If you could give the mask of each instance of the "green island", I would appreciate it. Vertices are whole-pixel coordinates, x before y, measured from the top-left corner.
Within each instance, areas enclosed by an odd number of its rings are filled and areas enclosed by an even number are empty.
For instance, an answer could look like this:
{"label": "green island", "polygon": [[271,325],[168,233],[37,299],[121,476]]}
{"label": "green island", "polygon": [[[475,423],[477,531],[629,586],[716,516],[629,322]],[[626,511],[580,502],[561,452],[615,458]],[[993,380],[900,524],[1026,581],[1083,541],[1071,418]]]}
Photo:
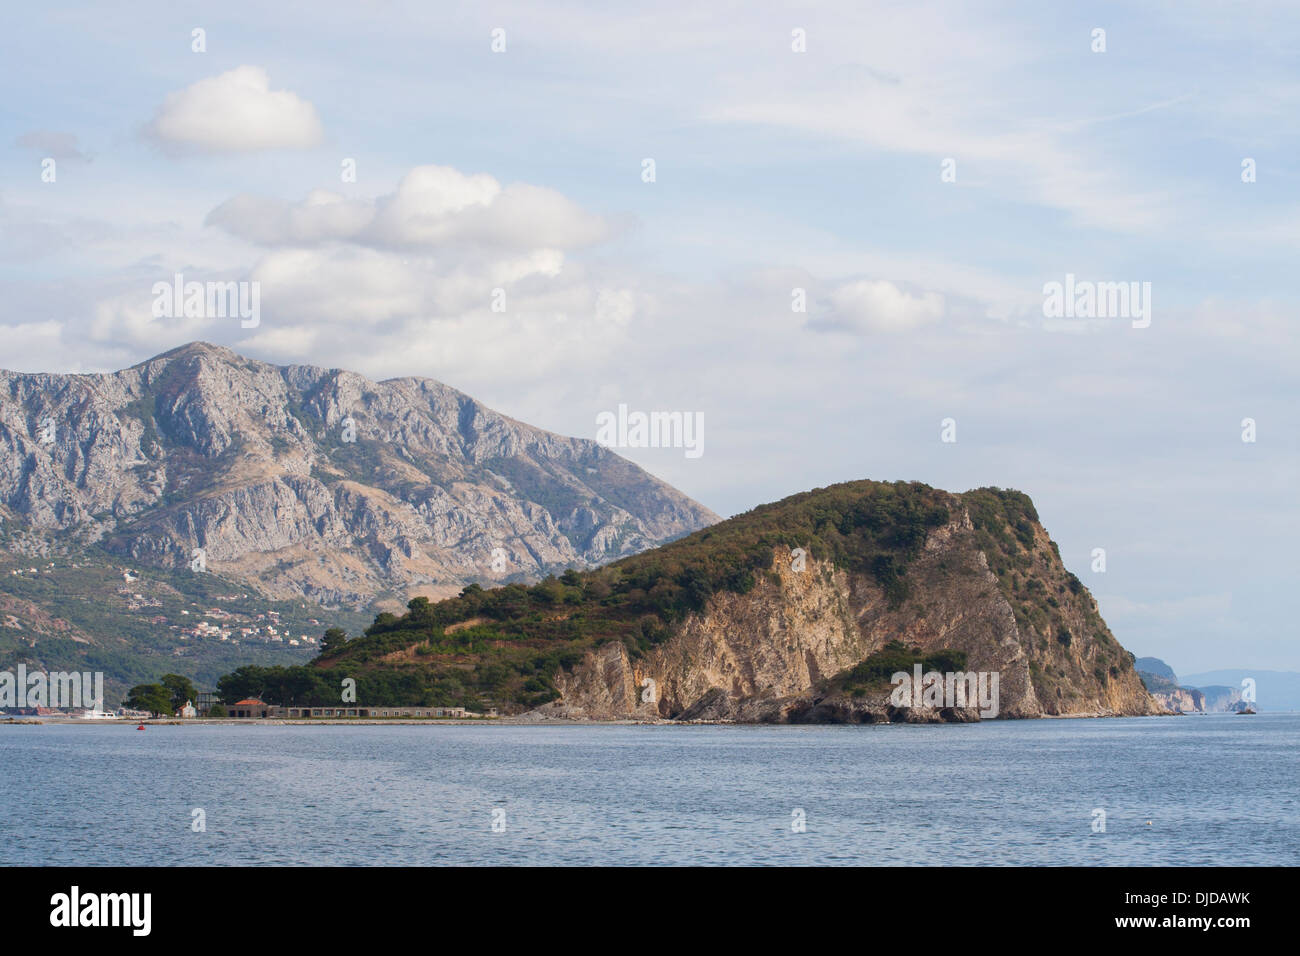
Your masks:
{"label": "green island", "polygon": [[[812,557],[875,579],[893,607],[911,598],[907,570],[931,531],[949,521],[948,495],[918,482],[854,481],[803,493],[752,510],[662,546],[594,570],[570,570],[530,586],[513,584],[488,590],[471,583],[456,597],[434,603],[417,596],[404,614],[382,613],[360,636],[350,640],[341,628],[327,630],[318,657],[303,666],[242,666],[218,680],[219,697],[227,702],[252,697],[286,706],[338,704],[342,679],[356,680],[356,700],[373,704],[496,708],[517,714],[559,698],[553,675],[580,662],[588,652],[614,640],[624,644],[633,660],[673,635],[675,626],[719,592],[747,593],[771,569],[774,547],[803,548]],[[1020,617],[1037,619],[1051,614],[1022,573],[1037,516],[1028,497],[1018,492],[986,487],[961,495],[1000,583]],[[920,660],[939,669],[961,669],[965,657],[954,651],[929,659],[894,644],[833,681],[851,692]]]}

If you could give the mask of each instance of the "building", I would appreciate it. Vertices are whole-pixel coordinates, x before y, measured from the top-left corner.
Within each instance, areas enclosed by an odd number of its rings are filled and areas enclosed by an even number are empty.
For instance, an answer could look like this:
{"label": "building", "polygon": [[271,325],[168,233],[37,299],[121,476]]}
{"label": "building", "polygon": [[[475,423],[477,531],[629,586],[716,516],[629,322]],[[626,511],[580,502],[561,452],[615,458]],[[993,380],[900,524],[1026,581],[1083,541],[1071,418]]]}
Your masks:
{"label": "building", "polygon": [[189,719],[198,717],[198,711],[192,702],[187,700],[183,706],[178,710],[178,716]]}
{"label": "building", "polygon": [[243,719],[287,718],[298,719],[327,718],[405,718],[454,719],[477,718],[482,716],[463,707],[383,706],[360,707],[356,706],[280,706],[268,704],[256,698],[248,698],[227,706],[230,718]]}
{"label": "building", "polygon": [[230,705],[228,711],[230,718],[243,719],[262,719],[278,715],[279,708],[275,707],[255,698],[248,698]]}
{"label": "building", "polygon": [[292,706],[284,709],[284,716],[291,718],[382,718],[387,717],[402,718],[463,718],[480,716],[460,707],[413,707],[391,706],[362,707],[318,706]]}

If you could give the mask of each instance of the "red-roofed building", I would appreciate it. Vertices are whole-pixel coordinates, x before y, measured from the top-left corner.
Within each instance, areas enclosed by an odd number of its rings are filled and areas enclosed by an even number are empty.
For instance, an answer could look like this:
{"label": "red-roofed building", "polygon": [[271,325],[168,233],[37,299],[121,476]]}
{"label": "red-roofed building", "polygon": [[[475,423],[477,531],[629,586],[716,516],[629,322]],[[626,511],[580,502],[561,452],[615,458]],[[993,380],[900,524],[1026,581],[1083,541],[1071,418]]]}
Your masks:
{"label": "red-roofed building", "polygon": [[247,698],[229,706],[228,712],[230,717],[238,719],[256,719],[276,716],[279,708],[255,698]]}

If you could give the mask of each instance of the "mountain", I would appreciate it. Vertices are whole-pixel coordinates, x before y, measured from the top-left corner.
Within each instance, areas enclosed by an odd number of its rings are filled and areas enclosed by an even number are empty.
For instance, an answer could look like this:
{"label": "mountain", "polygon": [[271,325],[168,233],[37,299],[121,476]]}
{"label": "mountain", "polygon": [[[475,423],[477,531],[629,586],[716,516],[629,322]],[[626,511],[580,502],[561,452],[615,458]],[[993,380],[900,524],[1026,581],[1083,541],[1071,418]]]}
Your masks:
{"label": "mountain", "polygon": [[1268,693],[1273,710],[1300,710],[1300,675],[1291,672],[1251,671],[1220,671],[1179,679],[1171,667],[1158,658],[1144,657],[1136,659],[1135,666],[1146,687],[1161,706],[1173,712],[1186,713],[1235,713],[1243,708],[1243,680],[1248,679],[1257,681],[1256,694]]}
{"label": "mountain", "polygon": [[[111,642],[114,674],[126,673],[135,633],[111,614],[171,600],[177,606],[152,614],[170,622],[148,634],[186,656],[172,633],[181,609],[216,610],[246,623],[279,602],[299,610],[302,620],[356,627],[349,614],[359,609],[402,608],[412,594],[453,596],[468,582],[531,581],[557,570],[592,567],[653,547],[714,523],[718,516],[594,441],[562,437],[513,420],[434,380],[406,377],[376,383],[347,370],[265,364],[216,346],[195,342],[113,374],[26,374],[0,370],[0,591],[30,603],[7,611],[19,625],[0,631],[0,666],[10,666],[23,653],[34,663],[75,667],[86,642]],[[48,571],[66,585],[21,594],[13,588]],[[211,595],[245,594],[247,606],[211,607]],[[301,663],[306,650],[276,659]],[[142,583],[125,587],[126,572]]]}
{"label": "mountain", "polygon": [[1243,694],[1243,681],[1253,681],[1255,701],[1251,705],[1260,712],[1300,712],[1300,672],[1286,671],[1239,669],[1224,669],[1184,676],[1185,683],[1196,685],[1208,694],[1221,688],[1228,688],[1235,696],[1230,699],[1224,709],[1234,711]]}
{"label": "mountain", "polygon": [[974,717],[970,707],[916,708],[891,701],[891,674],[912,669],[997,673],[1000,716],[1155,714],[1161,712],[1136,675],[1133,656],[1112,637],[1086,587],[1065,569],[1028,496],[994,487],[955,495],[917,483],[858,481],[795,495],[603,568],[551,577],[533,587],[466,588],[459,597],[435,603],[417,597],[402,616],[382,614],[360,639],[330,645],[310,666],[277,671],[247,667],[221,680],[222,696],[253,694],[284,704],[337,704],[341,679],[356,679],[358,704],[449,704],[543,717],[717,719],[747,721],[965,720]]}
{"label": "mountain", "polygon": [[1144,685],[1153,697],[1162,708],[1173,713],[1205,713],[1207,709],[1205,696],[1199,689],[1181,686],[1173,669],[1161,659],[1152,657],[1144,657],[1135,659],[1135,667]]}
{"label": "mountain", "polygon": [[375,383],[352,372],[306,366],[278,367],[247,359],[223,348],[196,342],[115,374],[57,375],[0,372],[0,511],[8,551],[45,554],[60,542],[95,543],[126,561],[175,570],[191,566],[196,548],[204,550],[206,566],[281,599],[304,597],[319,603],[365,604],[384,592],[453,592],[469,580],[508,580],[572,566],[590,566],[636,552],[713,523],[717,516],[594,441],[561,437],[515,421],[436,381],[411,377]]}
{"label": "mountain", "polygon": [[1135,667],[1140,673],[1149,674],[1161,679],[1178,683],[1176,673],[1168,664],[1159,658],[1151,657],[1140,657],[1135,660]]}

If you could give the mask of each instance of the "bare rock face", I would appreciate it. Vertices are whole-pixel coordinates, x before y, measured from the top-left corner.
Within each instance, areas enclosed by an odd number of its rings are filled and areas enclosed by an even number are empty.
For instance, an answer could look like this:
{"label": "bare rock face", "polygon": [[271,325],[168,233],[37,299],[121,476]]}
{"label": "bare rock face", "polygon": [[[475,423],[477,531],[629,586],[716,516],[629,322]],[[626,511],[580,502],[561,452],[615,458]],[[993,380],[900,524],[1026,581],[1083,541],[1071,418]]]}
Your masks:
{"label": "bare rock face", "polygon": [[1235,711],[1242,700],[1242,692],[1240,687],[1224,686],[1209,686],[1195,689],[1189,688],[1199,693],[1204,713],[1223,713]]}
{"label": "bare rock face", "polygon": [[1207,699],[1207,694],[1200,689],[1181,686],[1175,672],[1163,660],[1148,657],[1138,659],[1135,663],[1140,677],[1153,698],[1161,708],[1172,714],[1185,714],[1202,713],[1216,709]]}
{"label": "bare rock face", "polygon": [[1204,694],[1199,689],[1179,687],[1168,691],[1151,690],[1151,696],[1162,709],[1171,713],[1178,714],[1206,713]]}
{"label": "bare rock face", "polygon": [[376,383],[350,372],[302,366],[277,367],[244,358],[226,349],[196,342],[112,375],[0,374],[0,513],[8,549],[39,555],[56,546],[97,544],[132,562],[170,568],[188,568],[200,549],[208,570],[219,571],[276,598],[305,597],[324,604],[366,604],[378,595],[451,594],[468,582],[535,578],[566,567],[589,567],[654,546],[716,522],[716,515],[595,442],[558,436],[513,420],[434,380],[408,378]]}
{"label": "bare rock face", "polygon": [[1002,574],[990,568],[988,540],[977,531],[962,495],[947,495],[950,522],[929,532],[923,551],[908,567],[909,597],[892,605],[875,579],[808,558],[797,571],[788,553],[775,548],[770,569],[749,592],[713,594],[703,612],[687,617],[667,640],[634,659],[623,643],[609,643],[589,653],[579,665],[554,677],[562,698],[546,707],[546,714],[590,719],[663,718],[749,722],[809,722],[964,721],[980,719],[974,707],[913,708],[893,706],[886,695],[858,697],[827,690],[827,679],[859,663],[894,640],[925,652],[964,651],[967,671],[997,672],[999,679],[998,717],[1142,715],[1161,713],[1132,667],[1133,656],[1120,647],[1102,621],[1092,598],[1064,568],[1046,532],[1034,520],[1006,569],[1004,553],[994,555]]}

